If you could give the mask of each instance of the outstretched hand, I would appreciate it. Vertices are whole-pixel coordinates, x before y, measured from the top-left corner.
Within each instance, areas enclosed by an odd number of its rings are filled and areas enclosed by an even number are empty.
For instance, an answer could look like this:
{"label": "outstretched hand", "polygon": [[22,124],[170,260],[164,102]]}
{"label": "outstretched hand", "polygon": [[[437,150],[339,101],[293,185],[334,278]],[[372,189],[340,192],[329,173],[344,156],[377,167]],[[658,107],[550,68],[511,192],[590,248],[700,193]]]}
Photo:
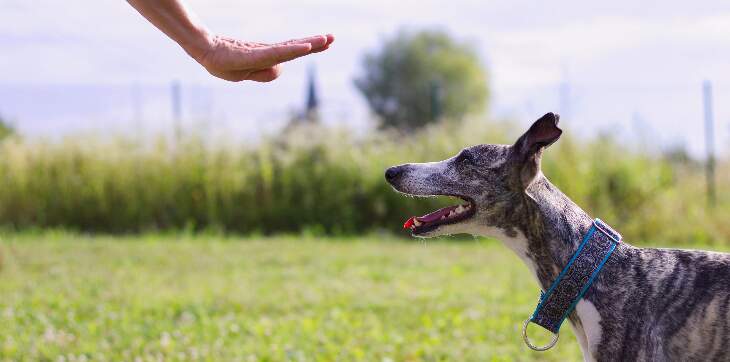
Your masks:
{"label": "outstretched hand", "polygon": [[202,52],[193,56],[210,74],[222,79],[235,82],[246,80],[262,82],[268,82],[277,78],[281,72],[280,64],[296,58],[328,49],[334,40],[334,36],[330,34],[315,36],[273,44],[247,42],[220,36],[211,37],[210,45]]}
{"label": "outstretched hand", "polygon": [[334,40],[334,36],[329,34],[316,36],[274,44],[247,42],[224,37],[211,35],[203,24],[187,10],[181,0],[127,0],[130,4],[154,25],[176,42],[211,74],[219,78],[234,82],[248,80],[267,82],[275,79],[281,74],[280,64],[305,55],[326,50]]}

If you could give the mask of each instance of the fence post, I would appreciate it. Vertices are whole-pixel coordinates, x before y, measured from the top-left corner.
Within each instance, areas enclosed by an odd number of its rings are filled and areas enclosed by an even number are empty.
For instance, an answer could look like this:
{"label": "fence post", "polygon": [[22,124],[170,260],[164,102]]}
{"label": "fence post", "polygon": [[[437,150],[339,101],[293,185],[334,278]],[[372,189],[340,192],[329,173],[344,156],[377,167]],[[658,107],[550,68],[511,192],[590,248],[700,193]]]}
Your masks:
{"label": "fence post", "polygon": [[714,124],[712,97],[712,83],[707,79],[703,84],[703,91],[705,127],[706,158],[706,171],[707,193],[707,199],[709,207],[714,207],[716,203],[715,166]]}
{"label": "fence post", "polygon": [[180,141],[181,137],[181,119],[182,115],[181,96],[181,88],[179,80],[174,80],[171,85],[171,91],[172,111],[174,126],[174,135],[176,141]]}

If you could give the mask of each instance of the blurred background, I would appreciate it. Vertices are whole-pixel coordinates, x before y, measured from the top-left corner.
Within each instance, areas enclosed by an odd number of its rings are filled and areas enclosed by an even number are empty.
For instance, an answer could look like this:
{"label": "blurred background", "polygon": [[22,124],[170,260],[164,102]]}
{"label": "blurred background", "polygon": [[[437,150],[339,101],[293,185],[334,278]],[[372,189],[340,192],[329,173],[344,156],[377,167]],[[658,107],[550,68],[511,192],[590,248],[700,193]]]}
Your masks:
{"label": "blurred background", "polygon": [[[333,51],[286,65],[286,76],[271,84],[228,84],[213,78],[123,1],[73,2],[60,3],[51,1],[30,3],[4,0],[1,17],[3,54],[0,95],[0,112],[25,136],[57,137],[81,132],[151,134],[170,131],[177,117],[184,128],[249,140],[281,130],[290,114],[303,106],[309,70],[313,71],[320,91],[322,122],[332,125],[343,125],[362,131],[369,129],[373,118],[366,101],[353,85],[353,78],[361,72],[363,55],[377,50],[400,30],[439,30],[471,48],[488,75],[491,118],[508,118],[525,124],[548,109],[560,112],[573,133],[590,135],[604,129],[630,142],[651,142],[657,147],[682,146],[696,156],[704,155],[701,82],[713,81],[718,102],[730,95],[723,85],[729,81],[725,58],[729,55],[727,7],[723,2],[705,1],[688,6],[680,2],[640,4],[619,1],[599,6],[566,1],[556,4],[504,1],[482,2],[458,1],[453,3],[375,2],[343,4],[327,1],[253,3],[242,1],[189,1],[189,5],[214,32],[247,39],[273,42],[331,30],[341,40]],[[716,109],[718,148],[725,151],[730,133],[728,110]],[[179,110],[172,106],[175,83],[179,89]]]}
{"label": "blurred background", "polygon": [[572,359],[580,356],[575,341],[566,339],[552,355],[530,355],[517,339],[516,327],[531,310],[537,288],[518,261],[496,243],[468,238],[412,243],[399,229],[405,219],[442,205],[446,200],[405,198],[392,191],[382,179],[385,167],[406,162],[441,160],[474,143],[512,143],[536,118],[549,111],[560,113],[564,137],[545,154],[544,173],[580,206],[614,226],[633,244],[727,249],[730,236],[730,168],[727,161],[730,140],[730,48],[730,5],[720,1],[609,2],[439,1],[186,1],[212,32],[254,41],[272,42],[330,32],[338,38],[330,50],[285,64],[283,76],[271,83],[227,83],[212,77],[124,1],[4,1],[0,5],[0,294],[10,296],[0,301],[0,360],[457,360]]}

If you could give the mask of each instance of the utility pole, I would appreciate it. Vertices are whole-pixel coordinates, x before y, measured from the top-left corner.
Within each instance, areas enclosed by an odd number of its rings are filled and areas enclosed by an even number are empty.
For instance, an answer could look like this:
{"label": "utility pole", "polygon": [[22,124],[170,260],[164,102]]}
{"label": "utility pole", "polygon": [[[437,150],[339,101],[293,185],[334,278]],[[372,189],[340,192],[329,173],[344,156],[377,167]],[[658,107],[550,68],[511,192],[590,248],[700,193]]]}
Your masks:
{"label": "utility pole", "polygon": [[572,119],[571,114],[572,109],[571,104],[572,97],[571,96],[571,87],[569,73],[569,68],[567,63],[562,65],[562,74],[561,79],[558,85],[558,112],[561,116],[562,121]]}
{"label": "utility pole", "polygon": [[133,122],[135,129],[135,134],[139,140],[141,135],[142,125],[142,104],[141,89],[139,83],[134,83],[131,90],[132,102],[132,114]]}
{"label": "utility pole", "polygon": [[562,80],[559,86],[559,112],[563,119],[569,119],[570,111],[570,102],[571,96],[570,83],[566,80]]}
{"label": "utility pole", "polygon": [[174,134],[176,141],[180,141],[181,137],[181,116],[182,112],[181,103],[181,88],[179,80],[172,81],[171,88],[172,114],[174,125]]}
{"label": "utility pole", "polygon": [[714,207],[716,204],[715,167],[715,156],[714,133],[714,122],[712,98],[712,83],[707,79],[703,84],[703,91],[705,127],[706,158],[706,170],[707,192],[708,203],[709,207]]}

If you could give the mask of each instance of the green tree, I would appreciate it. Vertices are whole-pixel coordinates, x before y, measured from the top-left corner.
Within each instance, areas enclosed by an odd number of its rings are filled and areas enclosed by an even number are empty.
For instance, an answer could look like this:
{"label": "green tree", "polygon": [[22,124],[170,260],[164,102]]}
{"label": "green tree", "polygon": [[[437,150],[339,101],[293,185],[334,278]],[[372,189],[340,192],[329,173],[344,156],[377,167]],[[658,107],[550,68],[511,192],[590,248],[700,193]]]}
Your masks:
{"label": "green tree", "polygon": [[455,41],[448,33],[437,30],[429,30],[416,32],[403,30],[385,42],[382,48],[364,56],[363,73],[355,79],[355,85],[366,99],[371,109],[381,120],[381,126],[410,130],[444,118],[458,120],[469,114],[483,111],[486,105],[488,95],[487,76],[474,49],[468,44]]}

